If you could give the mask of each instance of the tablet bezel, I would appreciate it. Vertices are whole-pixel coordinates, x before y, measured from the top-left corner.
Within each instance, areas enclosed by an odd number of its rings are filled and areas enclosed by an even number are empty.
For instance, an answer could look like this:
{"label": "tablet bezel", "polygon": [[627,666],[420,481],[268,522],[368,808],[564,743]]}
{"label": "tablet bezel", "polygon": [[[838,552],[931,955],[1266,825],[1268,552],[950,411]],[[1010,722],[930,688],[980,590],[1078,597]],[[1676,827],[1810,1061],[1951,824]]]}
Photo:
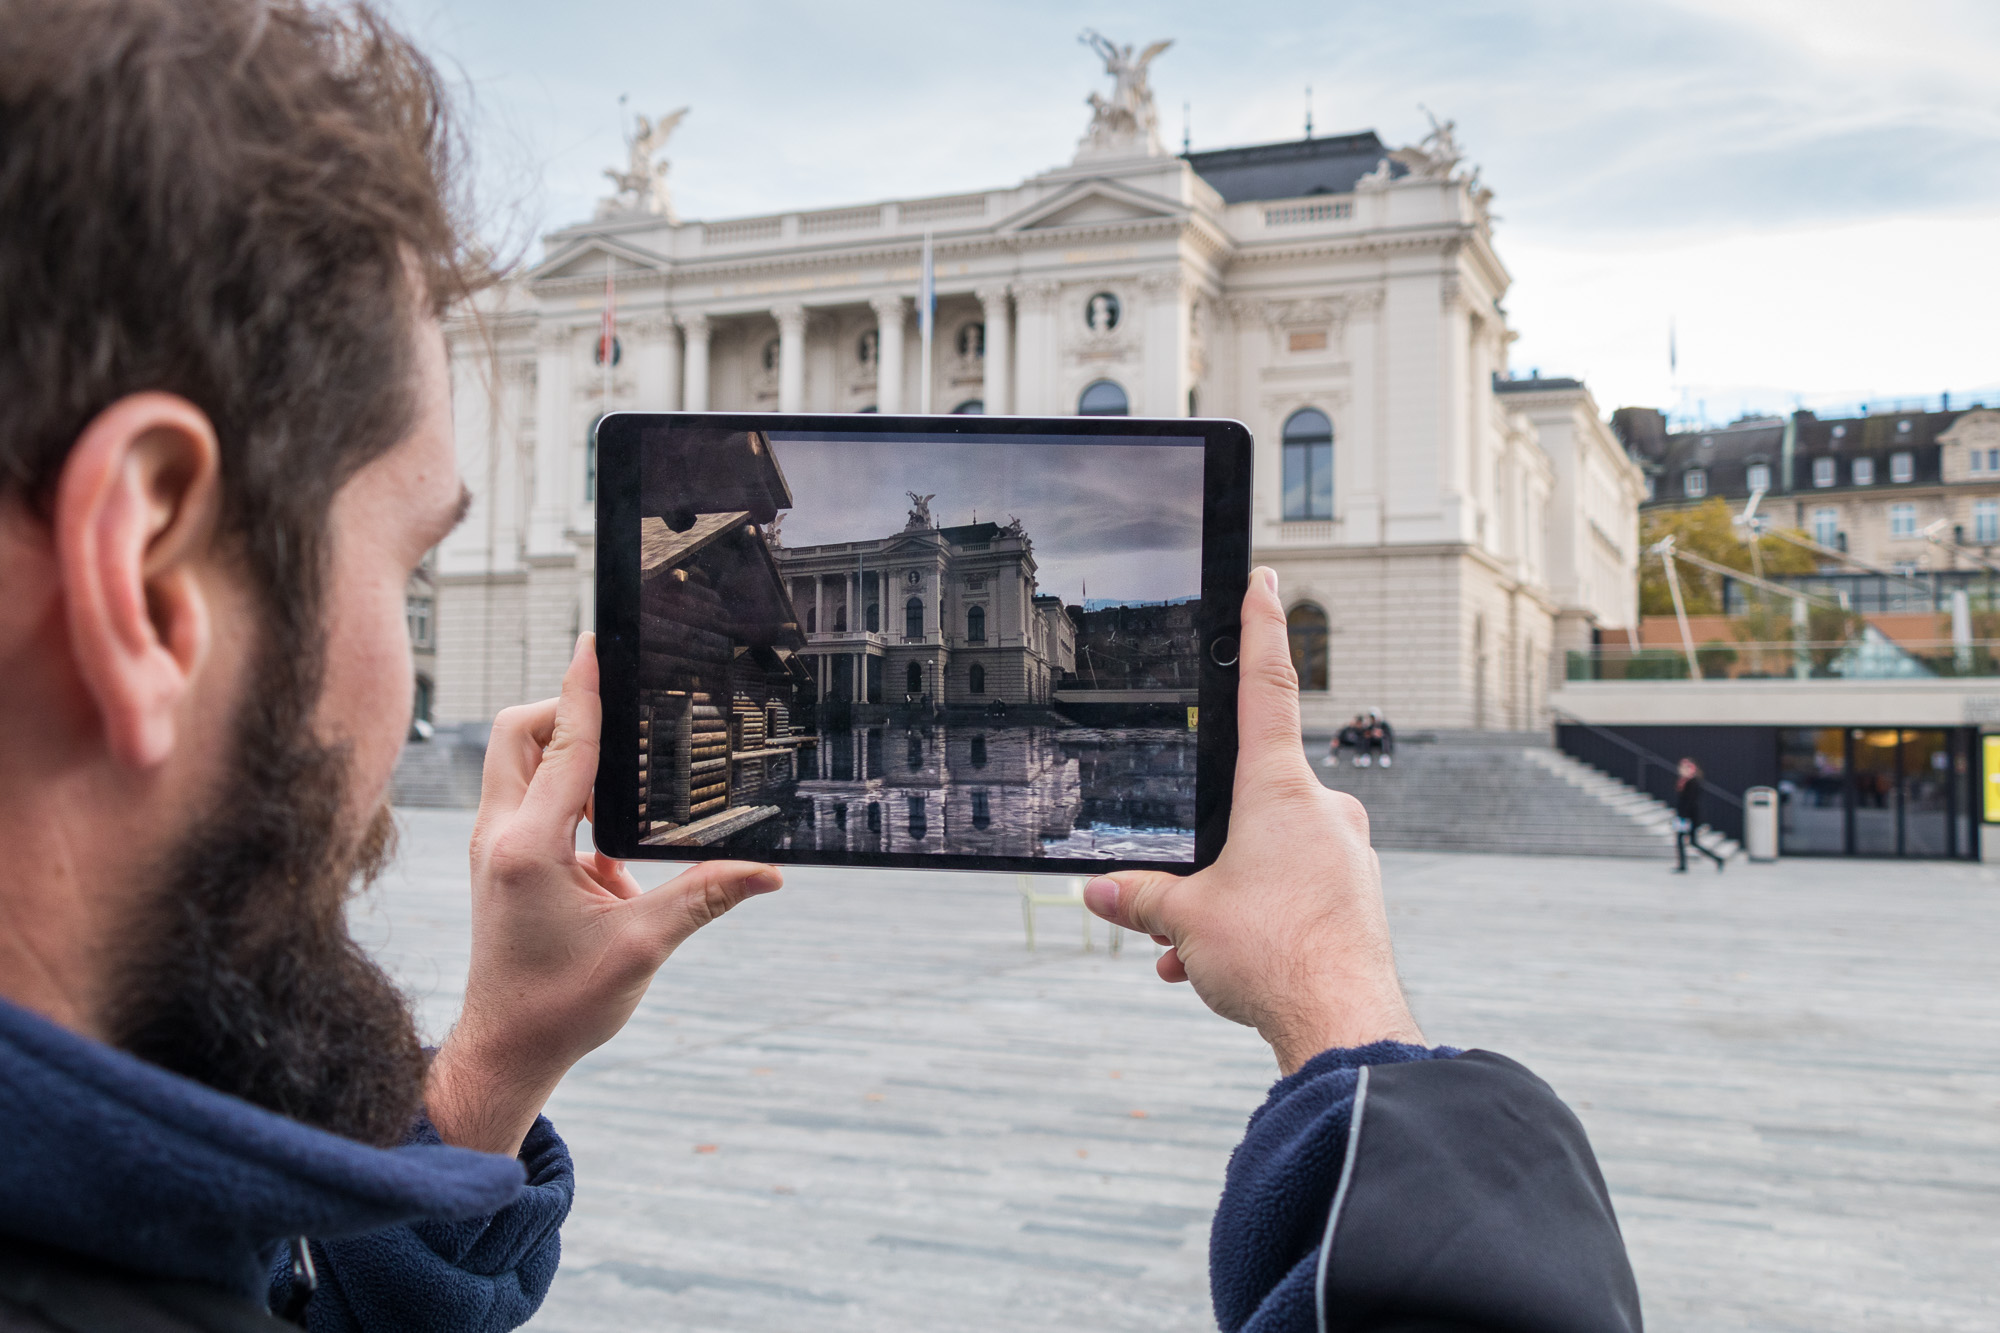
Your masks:
{"label": "tablet bezel", "polygon": [[1113,441],[1122,436],[1175,435],[1201,439],[1205,452],[1200,607],[1197,616],[1202,671],[1198,688],[1195,856],[1193,862],[911,853],[772,850],[755,858],[772,863],[1075,875],[1138,868],[1188,873],[1214,863],[1226,838],[1237,746],[1235,659],[1218,664],[1214,645],[1237,640],[1250,567],[1252,440],[1247,427],[1233,420],[1192,418],[927,416],[831,414],[617,412],[602,418],[596,428],[595,624],[603,713],[592,831],[597,849],[617,859],[676,861],[743,858],[744,852],[718,847],[643,845],[638,831],[639,563],[641,430],[667,423],[733,431],[864,432],[878,437],[903,434],[1064,435]]}

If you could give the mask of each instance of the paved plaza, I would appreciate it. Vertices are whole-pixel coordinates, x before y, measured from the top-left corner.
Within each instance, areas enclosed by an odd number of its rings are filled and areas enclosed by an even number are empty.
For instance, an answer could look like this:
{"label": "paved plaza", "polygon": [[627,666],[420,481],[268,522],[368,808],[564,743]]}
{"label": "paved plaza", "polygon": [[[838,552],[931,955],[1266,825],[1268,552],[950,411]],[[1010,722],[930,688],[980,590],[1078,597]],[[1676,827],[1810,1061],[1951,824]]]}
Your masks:
{"label": "paved plaza", "polygon": [[[576,1154],[580,1185],[559,1274],[536,1330],[1195,1330],[1213,1328],[1206,1292],[1206,1230],[1230,1149],[1276,1073],[1262,1043],[1152,975],[1153,946],[1133,935],[1120,957],[1081,948],[1077,911],[1043,909],[1038,952],[1026,952],[1012,877],[792,870],[786,891],[753,901],[697,936],[667,966],[624,1034],[574,1070],[549,1109]],[[1609,1181],[1654,1331],[1994,1329],[2000,1321],[2000,875],[1965,864],[1798,861],[1676,876],[1646,861],[1385,853],[1391,917],[1415,1011],[1431,1039],[1515,1055],[1549,1080],[1586,1122]],[[471,812],[408,810],[399,866],[354,909],[356,931],[418,996],[429,1035],[442,1035],[458,1006],[466,961],[465,847]]]}

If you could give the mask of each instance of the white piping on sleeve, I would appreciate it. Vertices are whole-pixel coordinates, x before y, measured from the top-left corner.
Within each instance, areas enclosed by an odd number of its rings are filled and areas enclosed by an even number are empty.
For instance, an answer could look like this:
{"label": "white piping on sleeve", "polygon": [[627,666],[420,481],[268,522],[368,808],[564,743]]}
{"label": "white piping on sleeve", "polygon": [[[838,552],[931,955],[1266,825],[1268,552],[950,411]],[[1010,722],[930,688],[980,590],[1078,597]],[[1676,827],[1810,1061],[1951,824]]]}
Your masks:
{"label": "white piping on sleeve", "polygon": [[1316,1333],[1327,1333],[1326,1285],[1330,1256],[1338,1219],[1348,1192],[1357,1156],[1369,1083],[1369,1066],[1364,1065],[1359,1068],[1344,1159],[1336,1190],[1329,1212],[1319,1253],[1315,1281]]}

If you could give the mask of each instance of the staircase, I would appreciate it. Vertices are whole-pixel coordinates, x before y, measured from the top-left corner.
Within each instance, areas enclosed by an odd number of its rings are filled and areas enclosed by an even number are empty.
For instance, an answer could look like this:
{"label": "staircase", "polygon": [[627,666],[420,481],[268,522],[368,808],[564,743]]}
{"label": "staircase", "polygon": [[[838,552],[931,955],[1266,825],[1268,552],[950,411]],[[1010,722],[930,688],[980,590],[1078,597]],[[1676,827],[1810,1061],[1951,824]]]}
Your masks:
{"label": "staircase", "polygon": [[429,740],[411,739],[405,744],[392,778],[391,799],[395,806],[431,808],[475,808],[478,804],[484,755],[483,736],[478,744],[449,730],[441,730]]}
{"label": "staircase", "polygon": [[[1308,740],[1308,753],[1323,784],[1356,796],[1368,811],[1373,844],[1379,849],[1475,851],[1523,854],[1611,856],[1660,860],[1674,856],[1673,812],[1664,804],[1554,748],[1546,732],[1437,731],[1411,734],[1399,740],[1393,768],[1355,768],[1344,754],[1339,768],[1326,767],[1326,739]],[[1702,842],[1728,858],[1740,850],[1736,843],[1708,829]]]}

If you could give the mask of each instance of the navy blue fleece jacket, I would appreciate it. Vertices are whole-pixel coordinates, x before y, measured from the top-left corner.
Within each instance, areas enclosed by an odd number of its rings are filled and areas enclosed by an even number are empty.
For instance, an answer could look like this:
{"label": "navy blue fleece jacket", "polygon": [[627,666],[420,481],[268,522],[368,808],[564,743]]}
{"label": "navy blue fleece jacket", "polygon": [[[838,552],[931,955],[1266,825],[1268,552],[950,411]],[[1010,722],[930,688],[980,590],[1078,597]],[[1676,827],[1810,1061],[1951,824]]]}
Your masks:
{"label": "navy blue fleece jacket", "polygon": [[376,1149],[299,1124],[74,1034],[22,1008],[0,1001],[0,1122],[9,1126],[9,1150],[0,1160],[0,1235],[32,1241],[145,1276],[200,1283],[260,1301],[289,1289],[282,1252],[289,1237],[310,1236],[321,1283],[306,1312],[312,1330],[418,1330],[424,1333],[499,1333],[524,1323],[539,1306],[557,1267],[560,1225],[571,1207],[573,1175],[567,1151],[546,1120],[538,1120],[517,1160],[445,1146],[424,1122],[399,1149]]}

